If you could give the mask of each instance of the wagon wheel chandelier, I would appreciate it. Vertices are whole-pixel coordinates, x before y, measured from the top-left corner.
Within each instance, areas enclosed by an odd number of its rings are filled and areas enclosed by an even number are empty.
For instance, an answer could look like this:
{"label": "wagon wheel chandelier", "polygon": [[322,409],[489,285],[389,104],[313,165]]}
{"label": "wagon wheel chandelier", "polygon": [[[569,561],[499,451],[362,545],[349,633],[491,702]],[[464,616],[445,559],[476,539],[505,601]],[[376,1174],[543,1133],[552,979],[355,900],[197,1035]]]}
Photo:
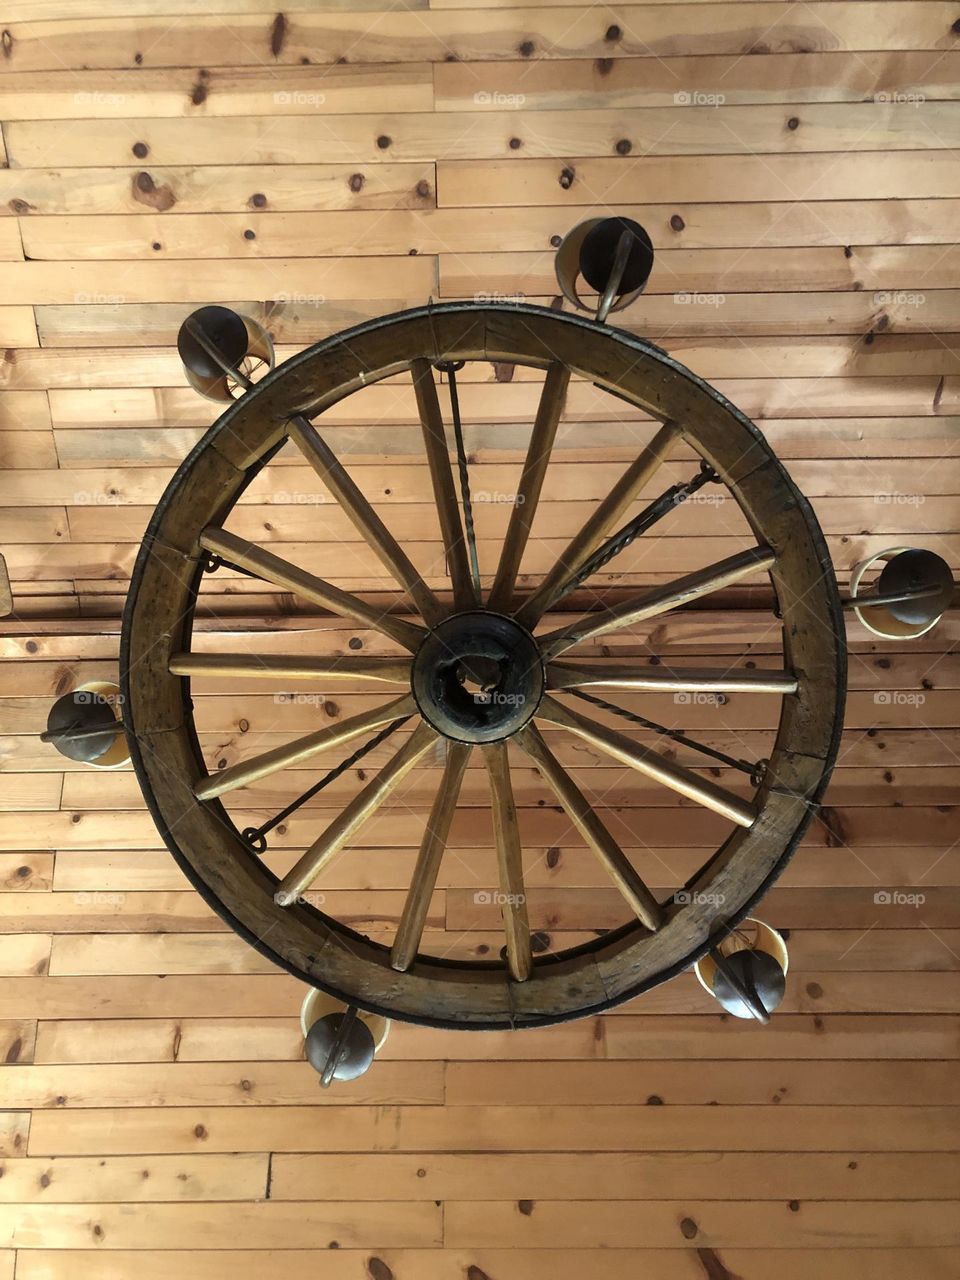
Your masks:
{"label": "wagon wheel chandelier", "polygon": [[[822,796],[838,749],[846,684],[845,603],[879,634],[909,636],[927,630],[949,605],[954,585],[946,565],[930,552],[895,547],[854,570],[849,598],[842,601],[817,517],[757,428],[719,393],[655,346],[606,322],[644,290],[654,253],[644,229],[623,218],[583,222],[568,235],[557,254],[557,280],[577,314],[514,302],[430,304],[365,323],[306,349],[274,370],[271,340],[257,323],[222,307],[204,307],[183,323],[178,344],[191,386],[230,405],[182,464],[153,514],[134,571],[124,619],[121,656],[122,718],[142,792],[171,852],[196,888],[229,925],[275,963],[348,1007],[324,1021],[307,1053],[326,1077],[348,1074],[349,1045],[363,1070],[374,1042],[355,1011],[443,1027],[510,1028],[543,1025],[595,1012],[631,998],[695,964],[710,992],[739,1015],[765,1019],[782,996],[786,954],[740,923],[788,862]],[[382,379],[412,378],[450,589],[433,591],[323,437],[323,412]],[[384,611],[226,528],[239,497],[288,441],[301,454],[405,595],[405,612]],[[649,416],[650,437],[530,594],[518,594],[518,579],[572,377]],[[533,766],[623,899],[625,924],[568,950],[533,954],[510,756]],[[697,872],[661,901],[556,754],[564,739],[578,741],[720,818],[725,838]],[[543,372],[542,390],[502,549],[488,591],[481,581],[456,378],[467,362],[502,362]],[[384,946],[310,903],[327,866],[415,767],[443,765],[395,938]],[[242,572],[380,634],[388,655],[305,656],[192,651],[191,636],[200,583],[221,565]],[[205,760],[194,724],[192,678],[261,679],[270,689],[361,681],[384,695],[376,706],[222,769]],[[748,665],[696,666],[611,657],[595,642],[736,583],[765,579],[772,585],[784,656],[779,670]],[[488,775],[504,942],[501,959],[457,960],[430,954],[422,937],[470,756],[480,757]],[[575,590],[704,486],[722,486],[740,508],[750,533],[739,553],[557,625],[556,611]],[[765,694],[780,698],[779,724],[768,760],[743,760],[617,704],[624,693]],[[281,878],[261,857],[277,824],[381,744],[393,753]],[[322,768],[342,748],[349,752],[298,799],[258,829],[239,828],[226,808],[233,793],[294,766]],[[108,742],[102,716],[85,729],[63,698],[46,737],[75,752]],[[629,517],[634,502],[680,445],[693,451],[690,473]],[[635,739],[636,728],[705,762],[698,769]],[[734,792],[714,779],[718,764],[742,774],[748,786]],[[455,448],[449,447],[436,374],[448,387]],[[584,303],[577,292],[581,278],[597,302]]]}

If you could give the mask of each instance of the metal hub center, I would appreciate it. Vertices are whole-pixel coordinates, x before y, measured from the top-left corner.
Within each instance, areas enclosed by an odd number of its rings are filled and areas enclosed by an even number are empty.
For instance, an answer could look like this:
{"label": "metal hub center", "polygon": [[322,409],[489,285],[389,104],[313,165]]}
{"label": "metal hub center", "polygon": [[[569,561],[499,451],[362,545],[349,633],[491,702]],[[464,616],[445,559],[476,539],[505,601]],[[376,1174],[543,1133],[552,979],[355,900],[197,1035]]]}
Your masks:
{"label": "metal hub center", "polygon": [[530,633],[511,618],[481,609],[449,617],[432,629],[415,656],[412,677],[413,692],[423,718],[444,736],[467,744],[498,741],[512,736],[533,717],[544,690],[544,672],[539,648]]}

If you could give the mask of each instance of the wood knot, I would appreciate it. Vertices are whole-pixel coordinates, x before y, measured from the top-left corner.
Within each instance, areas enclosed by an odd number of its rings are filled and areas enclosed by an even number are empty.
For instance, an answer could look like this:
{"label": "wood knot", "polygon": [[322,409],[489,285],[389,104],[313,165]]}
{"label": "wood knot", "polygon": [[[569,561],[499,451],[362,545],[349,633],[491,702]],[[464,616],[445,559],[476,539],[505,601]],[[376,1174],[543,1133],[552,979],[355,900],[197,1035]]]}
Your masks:
{"label": "wood knot", "polygon": [[288,32],[288,23],[284,13],[278,13],[275,18],[270,31],[269,45],[271,53],[274,58],[279,57],[285,44]]}

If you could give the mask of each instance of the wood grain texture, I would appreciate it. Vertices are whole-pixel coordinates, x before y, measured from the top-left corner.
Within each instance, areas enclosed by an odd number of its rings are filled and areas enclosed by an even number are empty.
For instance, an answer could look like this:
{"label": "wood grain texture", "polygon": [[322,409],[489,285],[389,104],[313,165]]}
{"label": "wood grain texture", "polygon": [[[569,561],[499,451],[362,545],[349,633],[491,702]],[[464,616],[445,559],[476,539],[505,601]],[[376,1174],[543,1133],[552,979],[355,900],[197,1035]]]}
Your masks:
{"label": "wood grain texture", "polygon": [[[186,387],[175,348],[179,325],[197,305],[223,302],[265,324],[282,360],[346,328],[435,299],[559,304],[552,256],[575,222],[608,210],[637,218],[657,247],[648,290],[618,321],[712,383],[756,421],[814,507],[841,583],[857,561],[893,545],[929,545],[960,573],[960,169],[957,8],[941,0],[714,0],[591,6],[572,0],[327,0],[7,0],[0,32],[0,541],[14,607],[0,624],[0,1280],[257,1280],[280,1267],[286,1280],[705,1280],[958,1280],[957,1170],[960,959],[960,625],[955,612],[911,647],[880,642],[850,618],[850,693],[839,761],[822,812],[758,914],[789,934],[788,996],[766,1029],[723,1016],[689,972],[617,1011],[545,1029],[459,1033],[396,1023],[368,1076],[323,1094],[304,1058],[297,1013],[305,990],[216,918],[164,848],[131,769],[94,773],[38,741],[52,700],[85,681],[117,678],[119,615],[144,528],[171,475],[219,412]],[[396,692],[361,680],[300,680],[293,672],[326,661],[395,662],[404,652],[388,638],[226,568],[206,578],[191,649],[240,656],[233,680],[192,677],[201,751],[216,773],[368,710]],[[403,374],[324,408],[322,432],[432,592],[449,591],[414,388]],[[509,752],[533,958],[626,925],[632,913],[528,756]],[[301,454],[288,447],[242,497],[230,532],[404,620],[396,583]],[[573,378],[517,575],[518,596],[530,595],[654,431],[646,415]],[[659,902],[692,878],[721,833],[716,818],[560,730],[544,727],[544,741]],[[460,780],[460,803],[416,905],[423,950],[455,960],[497,960],[504,942],[498,882],[486,768],[475,752]],[[327,910],[389,952],[445,765],[439,752],[414,771],[313,886]],[[493,584],[541,395],[542,372],[486,359],[458,374],[483,587]],[[575,661],[771,671],[785,665],[766,597],[746,591],[595,638]],[[547,631],[738,554],[748,531],[738,509],[711,487],[544,620]],[[619,702],[739,760],[769,755],[779,700],[735,691],[720,705],[625,691]],[[263,874],[281,878],[411,735],[408,725],[272,832]],[[310,759],[237,791],[229,811],[243,824],[267,820],[319,778]],[[679,441],[623,520],[697,464]],[[723,765],[700,775],[745,801],[753,794],[743,775]],[[277,681],[245,673],[257,657],[290,659]],[[658,735],[629,726],[631,743],[662,751]],[[703,760],[678,744],[671,759],[688,770]]]}

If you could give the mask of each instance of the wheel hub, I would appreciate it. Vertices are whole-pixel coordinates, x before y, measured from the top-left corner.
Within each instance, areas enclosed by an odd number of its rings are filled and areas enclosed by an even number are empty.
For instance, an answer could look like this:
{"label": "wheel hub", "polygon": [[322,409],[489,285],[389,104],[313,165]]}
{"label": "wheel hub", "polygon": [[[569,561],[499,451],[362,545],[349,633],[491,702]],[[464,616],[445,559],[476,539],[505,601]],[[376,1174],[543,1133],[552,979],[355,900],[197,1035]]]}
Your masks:
{"label": "wheel hub", "polygon": [[414,658],[411,687],[423,718],[444,736],[465,743],[497,742],[513,735],[533,717],[544,690],[544,672],[539,648],[530,633],[512,618],[482,609],[448,617],[430,631]]}

